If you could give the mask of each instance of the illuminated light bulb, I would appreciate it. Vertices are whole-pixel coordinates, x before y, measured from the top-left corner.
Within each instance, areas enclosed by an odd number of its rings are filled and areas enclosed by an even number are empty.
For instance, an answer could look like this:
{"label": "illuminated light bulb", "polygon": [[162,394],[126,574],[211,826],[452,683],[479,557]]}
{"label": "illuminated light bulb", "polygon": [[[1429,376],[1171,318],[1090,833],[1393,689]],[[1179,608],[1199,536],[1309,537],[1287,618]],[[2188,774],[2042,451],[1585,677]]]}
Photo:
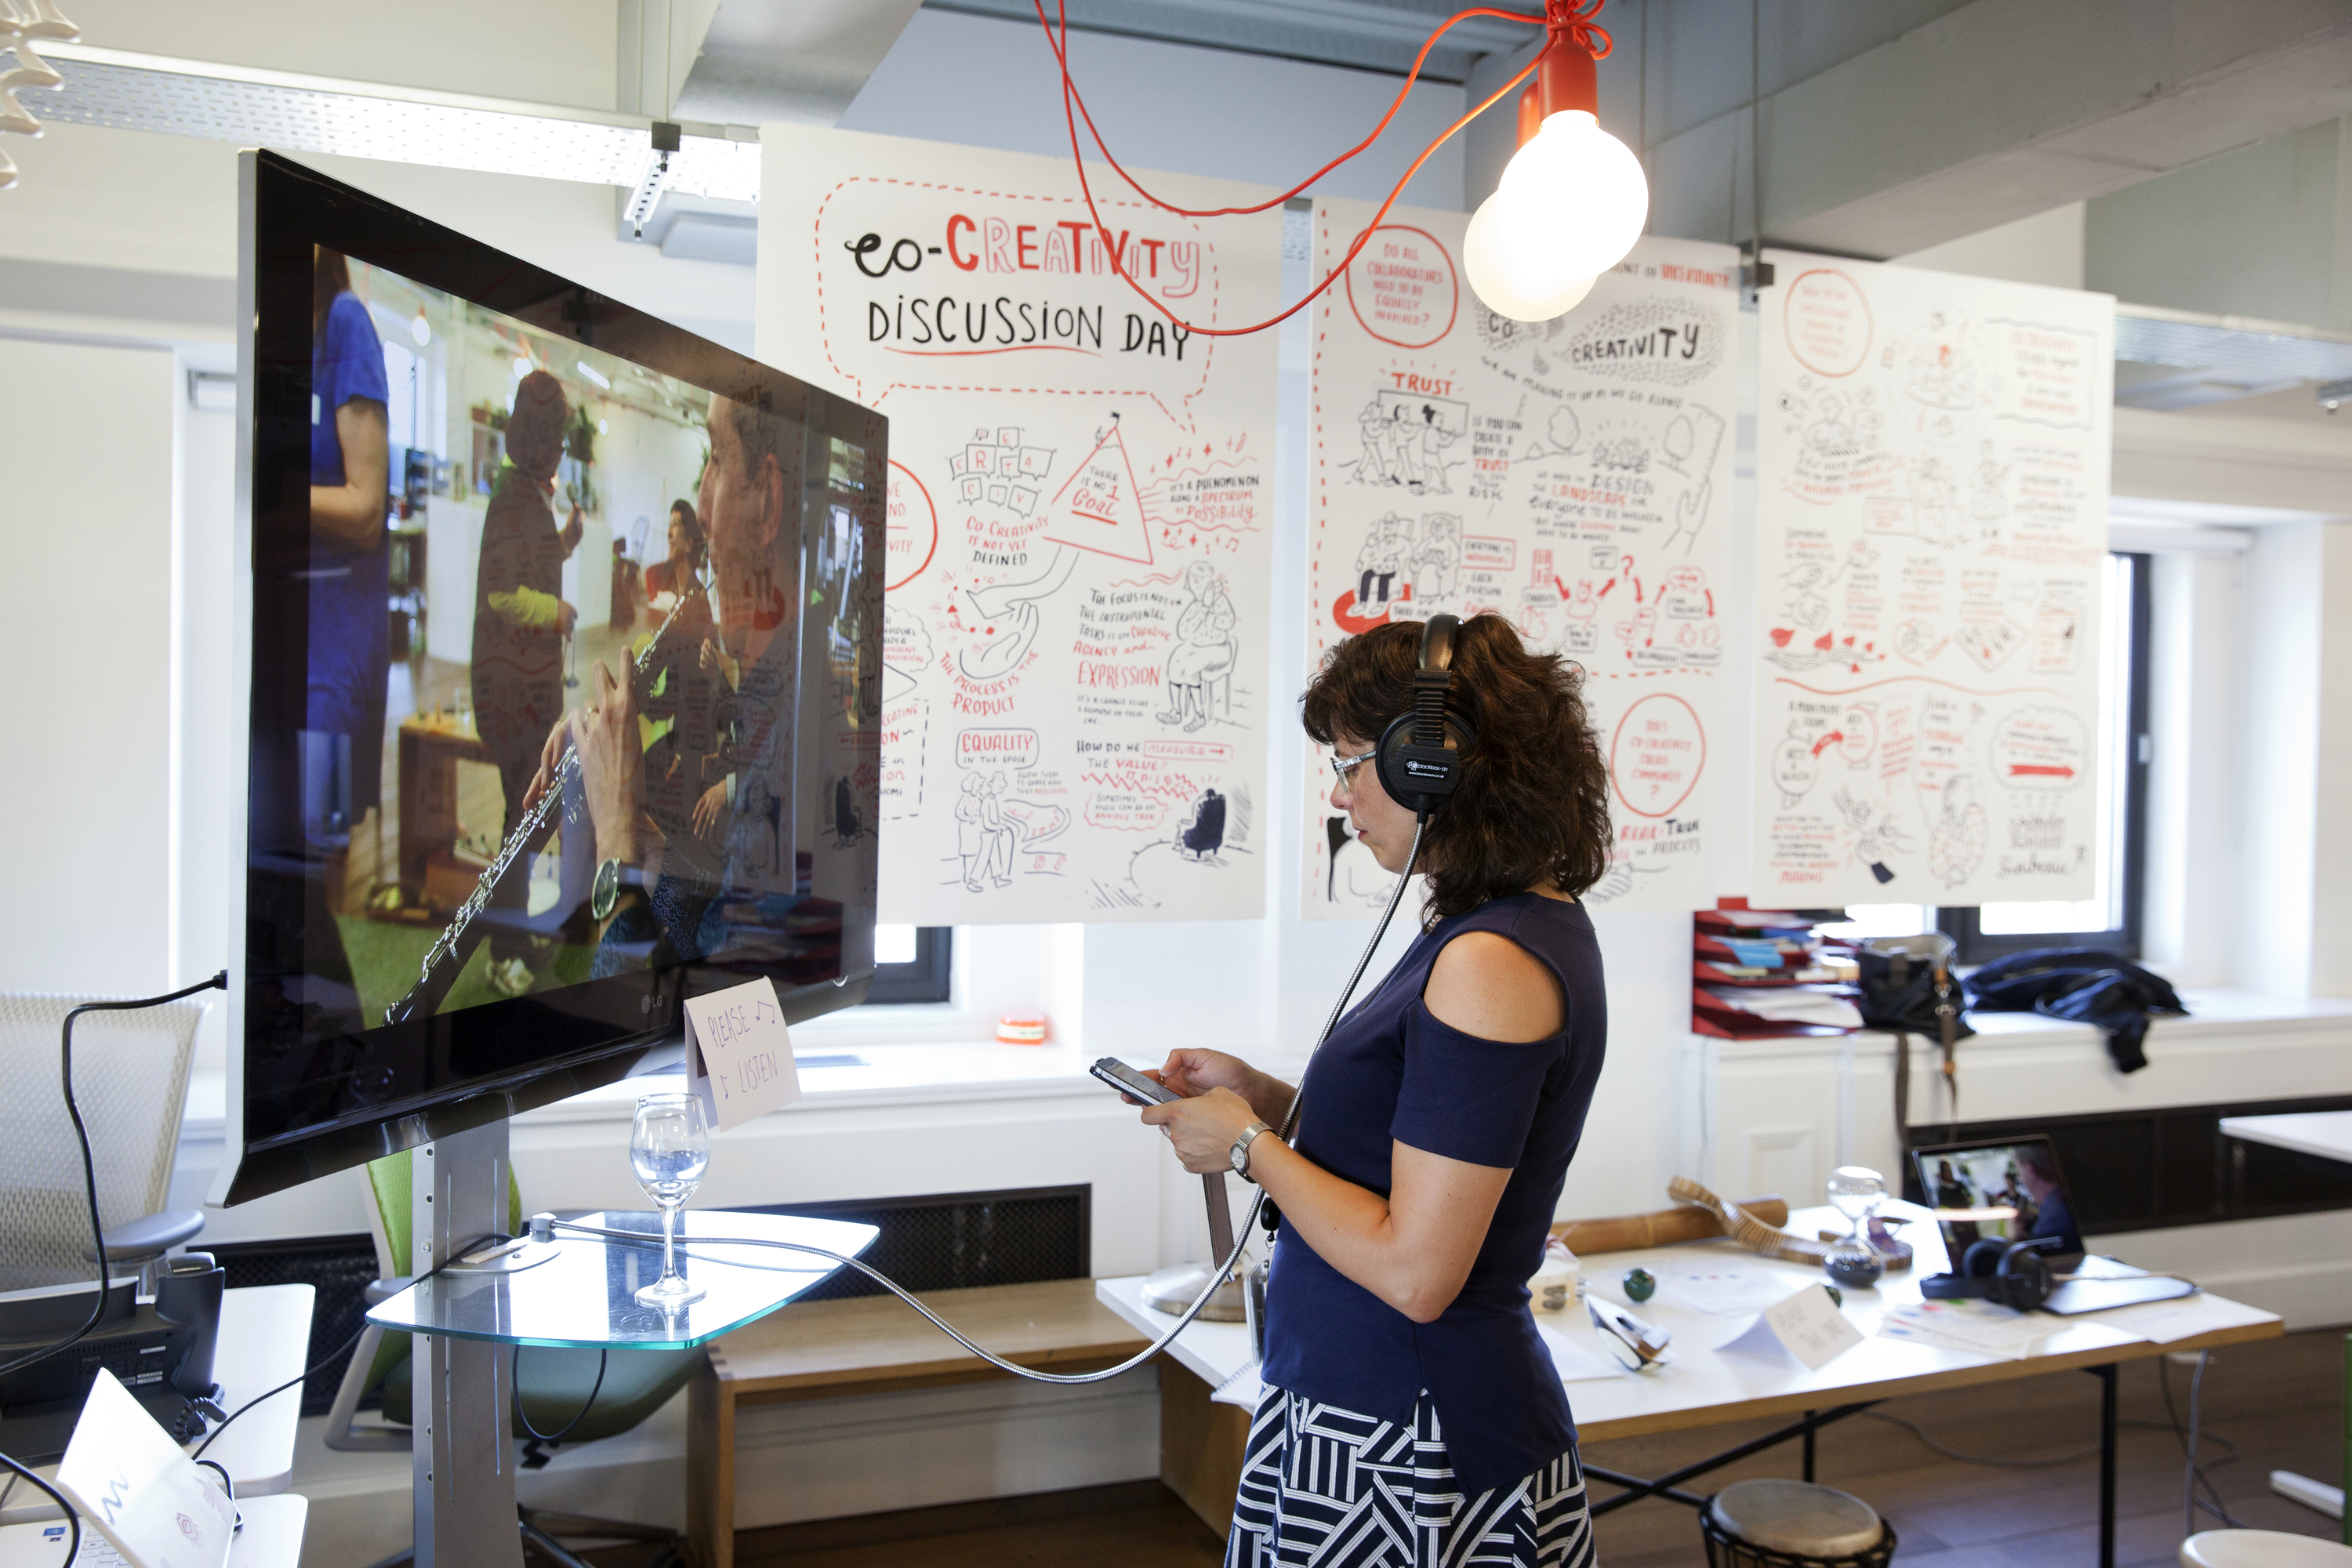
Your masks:
{"label": "illuminated light bulb", "polygon": [[431,329],[421,306],[416,315],[410,323],[410,333],[415,343],[420,347],[428,345],[431,338]]}
{"label": "illuminated light bulb", "polygon": [[1543,118],[1539,131],[1510,159],[1496,189],[1474,217],[1465,242],[1465,266],[1473,288],[1490,309],[1515,321],[1549,321],[1580,300],[1593,279],[1621,261],[1639,238],[1647,216],[1648,189],[1639,161],[1621,141],[1601,129],[1593,113],[1567,109]]}
{"label": "illuminated light bulb", "polygon": [[1502,199],[1498,194],[1483,202],[1468,226],[1464,250],[1465,271],[1474,292],[1489,310],[1510,320],[1531,322],[1550,321],[1574,308],[1589,293],[1597,279],[1593,277],[1560,280],[1542,266],[1512,265],[1526,260],[1526,252],[1497,243],[1494,237],[1494,214]]}
{"label": "illuminated light bulb", "polygon": [[532,370],[531,363],[527,357],[517,356],[512,363],[512,373],[516,379],[520,380],[530,374]]}

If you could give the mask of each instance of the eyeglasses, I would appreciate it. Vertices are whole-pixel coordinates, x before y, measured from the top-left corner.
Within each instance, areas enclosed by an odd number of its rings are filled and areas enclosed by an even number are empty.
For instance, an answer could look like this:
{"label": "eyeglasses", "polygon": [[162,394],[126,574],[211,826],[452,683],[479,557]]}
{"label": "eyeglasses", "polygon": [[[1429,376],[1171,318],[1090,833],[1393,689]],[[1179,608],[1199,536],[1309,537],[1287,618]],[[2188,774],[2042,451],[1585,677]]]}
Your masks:
{"label": "eyeglasses", "polygon": [[1377,754],[1377,749],[1353,757],[1344,758],[1335,755],[1327,759],[1339,783],[1344,785],[1349,784],[1351,772],[1360,765],[1373,759]]}

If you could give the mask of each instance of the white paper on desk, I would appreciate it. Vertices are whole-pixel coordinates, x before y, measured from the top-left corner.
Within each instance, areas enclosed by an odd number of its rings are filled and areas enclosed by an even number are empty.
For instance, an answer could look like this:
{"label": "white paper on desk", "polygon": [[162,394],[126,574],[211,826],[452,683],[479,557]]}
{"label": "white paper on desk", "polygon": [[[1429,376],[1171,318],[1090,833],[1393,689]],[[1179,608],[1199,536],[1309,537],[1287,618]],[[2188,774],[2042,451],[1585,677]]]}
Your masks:
{"label": "white paper on desk", "polygon": [[206,1469],[199,1468],[110,1373],[100,1368],[56,1475],[56,1484],[84,1519],[135,1568],[219,1568],[227,1559],[235,1532],[235,1508]]}
{"label": "white paper on desk", "polygon": [[1563,1384],[1620,1378],[1632,1375],[1627,1370],[1614,1362],[1595,1354],[1580,1344],[1565,1331],[1538,1320],[1536,1325]]}
{"label": "white paper on desk", "polygon": [[1864,1341],[1864,1337],[1844,1316],[1822,1286],[1812,1284],[1796,1291],[1764,1310],[1744,1332],[1717,1349],[1721,1352],[1778,1359],[1791,1354],[1810,1370],[1815,1370]]}
{"label": "white paper on desk", "polygon": [[1212,1392],[1212,1402],[1230,1405],[1254,1412],[1264,1398],[1265,1391],[1258,1363],[1253,1362],[1238,1371]]}
{"label": "white paper on desk", "polygon": [[2277,1321],[2277,1315],[2242,1303],[2201,1293],[2162,1301],[2143,1303],[2073,1316],[2062,1322],[2097,1322],[2159,1345],[2209,1332]]}
{"label": "white paper on desk", "polygon": [[1930,1300],[1890,1309],[1882,1319],[1876,1333],[1883,1337],[2006,1359],[2023,1359],[2040,1339],[2063,1326],[2063,1321],[2041,1314],[2021,1312],[2005,1305],[1980,1300]]}
{"label": "white paper on desk", "polygon": [[1722,1268],[1691,1267],[1658,1271],[1659,1299],[1699,1311],[1720,1316],[1745,1316],[1763,1310],[1789,1295],[1794,1281],[1788,1276],[1759,1268]]}
{"label": "white paper on desk", "polygon": [[802,1094],[787,1027],[772,982],[764,976],[746,984],[686,1000],[686,1058],[689,1090],[699,1096],[715,1128],[723,1132],[799,1100]]}

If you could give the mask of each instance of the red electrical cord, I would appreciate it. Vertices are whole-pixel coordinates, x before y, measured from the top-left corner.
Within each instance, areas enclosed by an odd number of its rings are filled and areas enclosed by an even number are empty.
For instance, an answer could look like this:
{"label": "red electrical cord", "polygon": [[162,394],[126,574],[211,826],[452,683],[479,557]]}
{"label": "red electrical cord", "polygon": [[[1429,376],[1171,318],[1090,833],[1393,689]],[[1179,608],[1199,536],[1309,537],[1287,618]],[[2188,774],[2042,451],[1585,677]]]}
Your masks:
{"label": "red electrical cord", "polygon": [[[1281,194],[1255,205],[1215,209],[1186,209],[1156,197],[1120,164],[1109,150],[1069,75],[1063,40],[1056,40],[1054,23],[1045,16],[1042,0],[1032,1],[1059,65],[1066,88],[1106,163],[1135,191],[1151,204],[1177,215],[1193,217],[1251,215],[1276,206],[1297,195],[1325,174],[1369,149],[1383,134],[1407,100],[1429,55],[1450,27],[1465,19],[1485,16],[1543,26],[1547,18],[1482,6],[1460,11],[1446,18],[1424,43],[1393,103],[1367,137]],[[1066,0],[1056,7],[1063,19],[1064,37],[1066,32]]]}
{"label": "red electrical cord", "polygon": [[1033,0],[1060,70],[1072,153],[1086,205],[1098,234],[1108,239],[1087,180],[1076,125],[1083,113],[1090,134],[1112,169],[1148,203],[1177,215],[1193,217],[1244,215],[1264,211],[1296,195],[1327,173],[1368,149],[1384,132],[1406,100],[1432,47],[1454,23],[1478,15],[1548,26],[1551,36],[1535,59],[1481,103],[1453,122],[1413,160],[1337,268],[1293,305],[1266,321],[1245,327],[1218,329],[1196,326],[1181,319],[1131,278],[1114,245],[1103,245],[1114,273],[1159,313],[1189,335],[1244,336],[1280,323],[1307,306],[1344,275],[1423,166],[1444,142],[1530,77],[1565,35],[1601,59],[1614,45],[1607,32],[1591,22],[1606,0],[1549,0],[1544,18],[1485,8],[1465,10],[1447,18],[1425,43],[1397,99],[1369,137],[1283,194],[1254,206],[1219,209],[1182,209],[1154,196],[1117,163],[1086,109],[1069,73],[1066,53],[1066,0],[1056,0],[1059,28],[1045,16],[1042,0]]}

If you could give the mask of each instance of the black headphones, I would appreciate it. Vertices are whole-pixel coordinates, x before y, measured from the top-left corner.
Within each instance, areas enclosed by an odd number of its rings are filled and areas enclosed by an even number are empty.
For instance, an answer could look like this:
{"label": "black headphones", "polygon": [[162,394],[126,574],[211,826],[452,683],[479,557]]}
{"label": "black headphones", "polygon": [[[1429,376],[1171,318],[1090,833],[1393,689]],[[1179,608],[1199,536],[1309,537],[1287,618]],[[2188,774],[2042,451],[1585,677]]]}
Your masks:
{"label": "black headphones", "polygon": [[[1412,709],[1390,721],[1379,739],[1375,753],[1377,776],[1390,798],[1425,817],[1445,803],[1461,783],[1463,757],[1475,742],[1475,731],[1457,711],[1449,710],[1454,678],[1450,668],[1454,637],[1461,625],[1457,616],[1440,613],[1423,624],[1418,668],[1412,681]],[[1460,750],[1448,749],[1444,742],[1450,729]]]}
{"label": "black headphones", "polygon": [[1998,1238],[1979,1239],[1963,1253],[1958,1271],[1927,1278],[1919,1283],[1923,1297],[1933,1300],[1985,1299],[2023,1312],[2039,1307],[2049,1299],[2056,1284],[2043,1252],[2063,1239],[2053,1237],[2010,1243]]}

